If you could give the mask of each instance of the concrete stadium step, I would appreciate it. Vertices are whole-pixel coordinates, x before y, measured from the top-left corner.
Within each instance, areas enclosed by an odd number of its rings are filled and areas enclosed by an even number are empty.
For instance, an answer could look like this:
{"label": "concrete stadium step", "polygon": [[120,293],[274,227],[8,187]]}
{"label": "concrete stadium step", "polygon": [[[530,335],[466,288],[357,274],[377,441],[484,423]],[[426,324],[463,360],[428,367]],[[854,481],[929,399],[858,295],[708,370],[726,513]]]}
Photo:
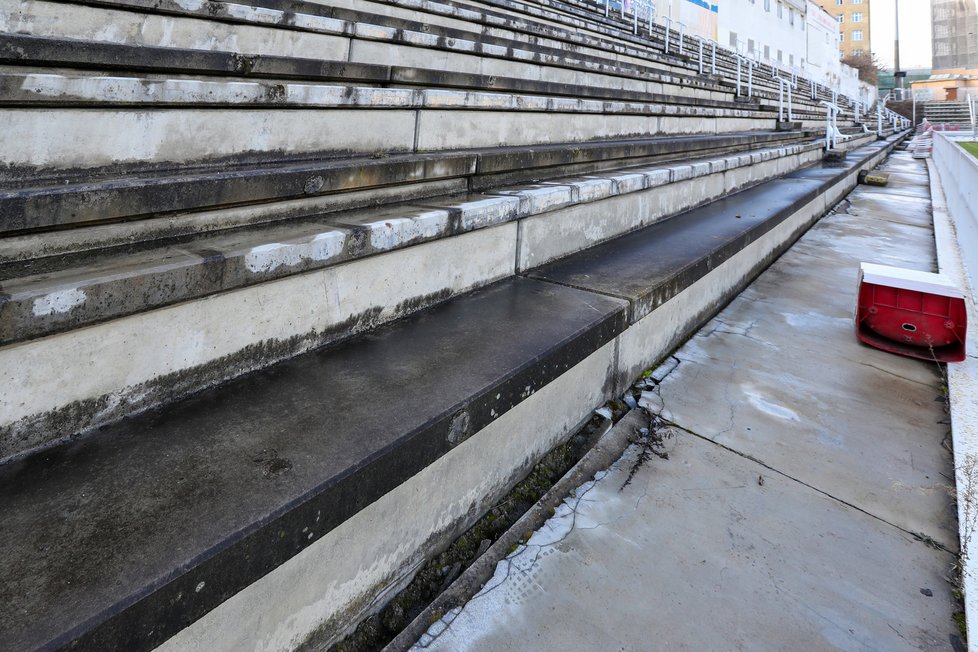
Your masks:
{"label": "concrete stadium step", "polygon": [[[391,86],[419,86],[487,91],[504,91],[625,101],[655,102],[743,109],[752,108],[742,103],[684,95],[631,91],[610,87],[556,83],[530,79],[495,77],[440,70],[265,55],[250,55],[228,51],[154,47],[8,34],[0,45],[0,64],[25,66],[26,70],[20,75],[44,75],[36,68],[46,66],[161,74],[182,75],[173,81],[184,81],[188,75],[230,76],[238,83],[243,78],[364,83]],[[7,81],[1,86],[3,103],[35,105],[70,100],[79,103],[119,102],[119,91],[99,97],[91,88],[78,89],[86,94],[66,97],[43,88],[41,76],[34,86]],[[170,103],[177,101],[175,97],[155,97],[156,101]],[[206,97],[198,101],[205,104],[219,100]],[[14,79],[8,70],[4,79]]]}
{"label": "concrete stadium step", "polygon": [[[459,116],[446,109],[466,110],[471,126],[480,128],[466,131],[486,134],[487,142],[468,144],[503,145],[516,136],[505,127],[513,121],[505,113],[521,108],[541,111],[533,117],[537,142],[553,140],[546,132],[553,131],[555,117],[544,115],[545,111],[586,111],[603,114],[609,108],[613,115],[599,120],[587,119],[576,127],[578,140],[643,133],[647,135],[672,131],[728,131],[734,129],[753,129],[766,127],[763,116],[731,108],[702,109],[717,116],[718,122],[712,125],[699,114],[692,120],[675,119],[659,120],[650,125],[641,119],[651,114],[661,114],[655,105],[616,105],[608,107],[579,102],[541,101],[540,97],[460,97],[436,93],[433,98],[427,95],[372,91],[359,88],[351,97],[348,89],[336,87],[320,88],[303,85],[257,84],[245,88],[240,84],[194,83],[186,80],[157,82],[152,88],[144,88],[137,77],[130,82],[131,92],[118,92],[107,77],[102,83],[118,93],[122,102],[157,102],[172,95],[170,102],[187,104],[192,107],[179,116],[171,111],[153,113],[151,120],[138,111],[106,116],[121,129],[113,138],[100,137],[76,144],[80,149],[92,149],[104,159],[117,158],[132,148],[125,132],[128,123],[150,121],[159,133],[168,133],[169,140],[157,145],[154,152],[136,152],[141,155],[169,156],[165,159],[172,162],[177,150],[191,160],[204,156],[219,157],[237,149],[272,150],[295,147],[295,139],[280,133],[284,128],[276,113],[235,116],[232,132],[219,134],[216,139],[224,144],[224,150],[215,147],[209,139],[192,136],[209,133],[208,113],[199,111],[197,104],[208,105],[205,99],[242,104],[273,107],[287,106],[292,109],[328,106],[338,109],[330,116],[329,125],[321,124],[326,118],[322,113],[304,115],[301,121],[320,135],[318,139],[312,134],[304,140],[314,147],[322,144],[322,133],[329,133],[334,147],[341,151],[353,148],[365,152],[377,149],[377,140],[344,140],[342,134],[349,132],[364,119],[355,108],[364,108],[363,94],[370,109],[374,109],[386,103],[398,111],[384,120],[388,130],[377,133],[378,140],[392,143],[394,150],[451,148],[459,144],[444,137],[446,123],[456,121]],[[14,93],[13,101],[26,101],[29,97],[43,102],[59,96],[68,101],[98,101],[100,93],[90,79],[69,79],[56,76],[30,78],[40,92],[30,93]],[[363,59],[354,55],[353,42],[362,37],[382,45],[385,58],[394,56],[393,41],[405,36],[410,30],[379,25],[373,30],[349,25],[359,25],[313,14],[306,14],[323,31],[350,36],[349,59]],[[509,58],[514,65],[510,71],[520,73],[520,77],[540,76],[543,68],[515,60],[518,42],[508,42],[508,47],[479,41],[466,41],[472,48],[450,38],[444,42],[450,51],[454,47],[456,52],[440,67],[453,70],[466,68],[460,59],[470,58],[474,47],[497,47],[495,55]],[[584,66],[585,70],[595,68],[641,75],[648,69],[585,56],[576,60],[569,58],[566,51],[540,49],[534,45],[536,56],[549,63]],[[61,147],[48,143],[44,152],[31,152],[26,160],[17,162],[29,169],[60,165],[62,169],[80,164],[79,155],[72,156],[68,146]],[[84,112],[73,108],[57,115],[12,111],[9,117],[19,127],[11,133],[38,131],[38,120],[58,120],[68,127],[87,116]],[[53,27],[49,15],[61,4],[37,2],[33,6],[36,13],[17,17],[16,25],[21,29],[36,29],[43,33],[59,30],[71,21],[61,21]],[[233,19],[262,25],[260,29],[269,29],[265,22],[284,22],[286,13],[281,10],[272,20],[255,8],[235,4],[236,12],[217,12],[219,18],[226,19],[233,14]],[[168,6],[157,8],[152,10],[186,14],[191,22],[205,15],[209,20],[214,17],[202,9]],[[407,43],[415,60],[429,62],[432,58],[429,51],[415,47],[419,43]],[[799,117],[811,127],[817,127],[821,122],[816,116],[804,114],[804,107],[799,106]],[[119,0],[108,5],[142,10],[144,3],[134,0],[125,3]],[[709,84],[692,76],[677,81],[708,88]],[[427,45],[437,35],[411,30]],[[182,141],[173,122],[191,126]],[[91,22],[93,12],[111,10],[86,8],[80,11]],[[136,42],[145,45],[145,34],[152,34],[152,30],[142,30]],[[545,78],[557,74],[558,68],[546,67]],[[246,137],[257,132],[263,134],[262,143],[256,143],[254,136]],[[198,35],[195,31],[189,42],[200,47]],[[69,3],[62,6],[71,11],[80,10],[76,5]],[[596,82],[594,73],[587,73],[585,82]],[[87,88],[88,97],[76,97],[81,88]],[[648,81],[642,81],[637,88],[649,91]],[[128,12],[130,18],[140,17],[139,12]],[[292,18],[289,27],[294,30],[296,20]],[[480,63],[473,71],[484,72]],[[175,30],[167,32],[172,41]],[[237,134],[237,143],[231,134]],[[403,52],[395,56],[408,56]],[[425,27],[412,24],[408,27]]]}
{"label": "concrete stadium step", "polygon": [[76,650],[233,649],[260,639],[272,647],[327,646],[370,608],[372,598],[412,574],[417,562],[460,533],[595,409],[681,342],[853,186],[859,169],[876,165],[897,142],[897,137],[855,149],[844,163],[805,169],[564,259],[521,278],[506,279],[332,347],[317,350],[21,460],[0,465],[0,573],[0,600],[13,607],[0,613],[0,648],[24,650],[68,646]]}
{"label": "concrete stadium step", "polygon": [[[515,15],[531,15],[536,18],[545,17],[553,21],[549,24],[560,25],[562,21],[579,29],[590,29],[613,48],[623,40],[631,39],[638,46],[655,51],[664,42],[665,34],[661,26],[653,26],[651,36],[632,36],[631,31],[631,21],[618,19],[614,14],[609,19],[595,12],[595,7],[587,3],[574,5],[560,2],[546,2],[546,7],[557,7],[556,12],[532,11],[538,3],[525,3],[512,0],[489,0],[485,2],[451,3],[414,2],[402,0],[389,0],[387,6],[402,6],[418,10],[449,12],[445,7],[463,7],[482,12],[484,7],[505,7]],[[766,75],[771,72],[770,66],[759,64],[755,73],[756,81],[761,95],[777,102],[777,84]],[[719,81],[732,89],[734,84],[732,80],[736,75],[736,64],[730,53],[720,48],[717,52],[718,72],[727,75],[728,79]],[[693,54],[689,42],[685,43],[687,56],[678,55],[678,35],[673,31],[671,40],[673,44],[672,55],[685,62],[685,72],[698,75],[698,65],[694,65]],[[813,102],[806,96],[799,93],[795,101],[802,105],[810,102],[815,109],[822,110],[817,101],[831,98],[831,94],[825,89],[820,89],[820,97]],[[840,98],[844,107],[848,98]],[[604,21],[605,25],[599,25],[594,21]]]}
{"label": "concrete stadium step", "polygon": [[[176,215],[173,221],[194,222],[198,231],[314,214],[343,208],[344,193],[373,193],[380,189],[401,186],[404,193],[421,184],[451,184],[453,188],[440,193],[485,189],[529,179],[544,179],[685,156],[701,156],[794,142],[810,138],[807,134],[762,132],[703,136],[667,137],[481,149],[466,148],[434,154],[378,154],[360,158],[300,157],[291,154],[259,157],[246,153],[206,166],[187,166],[165,169],[142,160],[68,172],[61,171],[24,180],[19,175],[0,186],[0,232],[11,234],[136,218],[171,218],[175,213],[263,203],[255,210],[228,209],[211,216]],[[64,252],[47,239],[44,248],[33,249],[32,256],[53,255]],[[155,230],[140,238],[132,227],[122,245],[162,236]],[[19,258],[8,246],[0,245],[0,262]],[[167,225],[163,228],[180,232],[177,224]],[[439,194],[421,189],[417,196]]]}
{"label": "concrete stadium step", "polygon": [[[365,63],[408,65],[482,74],[575,83],[592,84],[603,78],[633,78],[632,88],[649,79],[684,84],[706,90],[716,86],[713,82],[671,74],[667,68],[656,68],[656,57],[627,64],[618,61],[616,56],[579,54],[574,43],[562,43],[560,49],[535,44],[529,35],[521,34],[505,39],[488,36],[481,27],[471,22],[472,30],[464,32],[427,23],[410,23],[362,12],[350,14],[354,21],[330,18],[333,9],[313,3],[303,3],[304,13],[231,3],[211,2],[198,7],[174,2],[150,3],[139,0],[115,0],[91,6],[68,2],[31,2],[18,16],[8,18],[8,30],[42,36],[204,50],[229,49],[221,44],[233,42],[235,51],[276,56],[300,56]],[[117,28],[110,35],[97,30],[101,20],[111,19]]]}
{"label": "concrete stadium step", "polygon": [[[763,149],[760,134],[753,145],[739,136],[732,140],[736,151],[688,159],[697,153],[679,138],[657,144],[668,162],[479,193],[434,197],[403,205],[320,214],[259,227],[206,235],[196,230],[201,221],[192,213],[185,236],[165,245],[152,242],[141,248],[104,249],[99,243],[125,241],[132,233],[133,221],[78,230],[1,239],[0,246],[19,249],[20,261],[0,266],[4,299],[0,303],[0,367],[21,376],[26,368],[31,382],[8,394],[0,429],[0,459],[50,445],[76,432],[91,429],[313,348],[350,336],[473,289],[663,219],[822,158],[818,142],[782,142]],[[115,365],[107,349],[124,349],[136,368]],[[66,349],[85,363],[66,371],[58,361]],[[87,238],[92,250],[65,257],[65,248]],[[53,235],[61,235],[62,254],[54,254]],[[230,315],[242,326],[226,333]],[[35,392],[32,387],[58,387],[57,391]],[[32,253],[50,247],[44,260]]]}
{"label": "concrete stadium step", "polygon": [[[570,17],[572,21],[580,20],[603,21],[605,29],[591,27],[616,40],[632,39],[643,44],[656,43],[659,48],[665,40],[666,32],[662,25],[655,24],[650,28],[646,22],[642,28],[648,36],[632,35],[633,23],[631,17],[620,17],[615,11],[606,17],[601,13],[603,6],[593,3],[570,0],[535,0],[523,3],[518,0],[473,0],[468,3],[452,3],[465,6],[505,6],[517,11],[531,11],[530,7],[539,6],[553,9],[551,13],[536,13],[558,20],[560,16]],[[680,34],[674,29],[670,31],[671,54],[685,60],[688,70],[697,69],[698,49],[696,40],[688,36],[683,42],[685,55],[680,55]],[[728,84],[736,75],[736,61],[731,52],[723,48],[717,48],[717,71],[726,75]],[[768,86],[776,100],[777,85],[770,76],[773,71],[771,65],[757,62],[755,76],[759,86]],[[831,93],[824,89],[820,89],[819,99],[831,99]],[[387,0],[392,4],[418,5],[407,0]],[[840,97],[843,106],[848,105],[848,98]],[[799,100],[805,101],[805,97],[799,93]]]}
{"label": "concrete stadium step", "polygon": [[[349,18],[366,17],[370,20],[374,20],[376,22],[384,22],[384,17],[379,17],[373,14],[368,14],[358,13],[348,9],[344,14],[344,12],[335,8],[330,8],[328,12],[331,16],[340,13]],[[422,24],[411,22],[406,22],[402,21],[394,24],[397,26],[401,26],[397,29],[401,32],[406,29],[411,28],[418,30],[425,28],[430,32],[432,29],[437,29],[427,24]],[[654,52],[654,49],[647,49],[641,53],[642,57],[633,62],[642,65],[647,65],[650,59],[654,59],[658,56],[663,56],[660,52],[657,56]],[[520,37],[531,41],[535,38],[533,28],[537,26],[523,26],[525,33],[517,35]],[[314,3],[302,3],[303,10],[314,12],[318,8],[322,9],[321,5],[318,5]],[[562,57],[555,60],[559,63],[566,64],[570,61],[567,56],[566,50],[559,50]],[[21,24],[26,22],[28,29],[35,24],[33,23],[44,21],[36,20],[33,21],[29,20],[22,20]],[[234,14],[237,19],[242,20],[245,18],[241,11],[239,11]],[[124,6],[130,6],[134,8],[138,8],[142,6],[140,3],[136,2]],[[681,80],[688,83],[691,79],[695,79],[697,77],[695,74],[691,77]],[[377,33],[372,33],[368,35],[374,38],[379,38],[382,36]],[[112,3],[108,3],[108,6],[119,6],[120,2],[114,2]],[[387,48],[383,51],[389,55],[393,51],[389,48]],[[479,33],[483,39],[487,38],[484,31]],[[431,3],[427,3],[421,6],[426,8],[430,6]],[[762,85],[763,81],[759,76],[758,85]],[[390,29],[394,29],[394,27],[388,27],[385,25],[378,26]],[[471,18],[472,12],[467,12],[466,16]],[[433,34],[428,33],[427,37],[433,37]],[[599,57],[606,53],[598,52]],[[371,31],[365,28],[366,31],[360,30],[366,33]],[[269,3],[262,3],[261,7],[263,7]],[[433,45],[437,46],[438,44],[427,43],[429,45]],[[220,16],[224,19],[227,19],[227,16]],[[561,42],[560,44],[566,46],[566,43]],[[236,5],[234,6],[245,7],[242,5]],[[423,32],[412,32],[421,34]],[[430,60],[430,53],[427,59]],[[355,58],[351,53],[351,58]],[[45,28],[42,24],[41,29]],[[168,8],[172,11],[172,7]],[[387,22],[391,22],[389,18]],[[356,32],[355,28],[352,32]],[[562,35],[566,38],[566,34]]]}

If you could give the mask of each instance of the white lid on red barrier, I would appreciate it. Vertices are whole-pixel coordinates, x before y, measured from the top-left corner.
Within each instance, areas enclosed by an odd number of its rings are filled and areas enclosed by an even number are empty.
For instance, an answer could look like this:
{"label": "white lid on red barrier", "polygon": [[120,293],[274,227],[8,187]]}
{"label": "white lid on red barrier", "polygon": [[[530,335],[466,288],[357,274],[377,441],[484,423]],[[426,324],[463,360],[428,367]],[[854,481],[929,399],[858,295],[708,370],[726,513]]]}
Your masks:
{"label": "white lid on red barrier", "polygon": [[937,295],[958,298],[964,298],[964,293],[946,275],[877,264],[862,262],[860,266],[861,281],[866,283],[922,292]]}

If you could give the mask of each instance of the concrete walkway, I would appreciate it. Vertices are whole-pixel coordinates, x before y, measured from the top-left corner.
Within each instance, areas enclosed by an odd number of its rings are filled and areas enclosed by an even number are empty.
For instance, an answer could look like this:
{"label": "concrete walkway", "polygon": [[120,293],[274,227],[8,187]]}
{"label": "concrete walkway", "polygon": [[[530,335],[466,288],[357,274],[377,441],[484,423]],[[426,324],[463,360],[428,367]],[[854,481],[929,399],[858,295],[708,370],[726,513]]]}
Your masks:
{"label": "concrete walkway", "polygon": [[940,394],[943,381],[937,366],[858,345],[851,322],[860,260],[933,271],[934,249],[926,166],[900,153],[885,164],[892,180],[886,189],[861,186],[657,371],[644,400],[665,422],[634,409],[617,428],[652,428],[654,444],[635,471],[642,449],[634,445],[613,468],[579,489],[529,541],[498,566],[495,576],[469,604],[433,625],[416,647],[431,650],[964,650],[951,615],[957,610],[949,581],[957,546],[948,427]]}

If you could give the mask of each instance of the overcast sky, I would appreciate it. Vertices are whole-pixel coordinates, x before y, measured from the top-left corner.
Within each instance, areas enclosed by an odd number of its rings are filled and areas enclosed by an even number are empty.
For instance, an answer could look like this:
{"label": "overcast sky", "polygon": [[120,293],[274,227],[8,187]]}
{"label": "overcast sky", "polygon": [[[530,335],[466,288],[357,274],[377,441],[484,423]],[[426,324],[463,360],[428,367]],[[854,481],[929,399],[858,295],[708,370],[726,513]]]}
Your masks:
{"label": "overcast sky", "polygon": [[[900,38],[901,68],[931,68],[931,21],[929,0],[899,0]],[[872,48],[885,67],[892,69],[894,58],[894,41],[895,31],[894,24],[896,0],[868,0],[871,4],[871,32]]]}

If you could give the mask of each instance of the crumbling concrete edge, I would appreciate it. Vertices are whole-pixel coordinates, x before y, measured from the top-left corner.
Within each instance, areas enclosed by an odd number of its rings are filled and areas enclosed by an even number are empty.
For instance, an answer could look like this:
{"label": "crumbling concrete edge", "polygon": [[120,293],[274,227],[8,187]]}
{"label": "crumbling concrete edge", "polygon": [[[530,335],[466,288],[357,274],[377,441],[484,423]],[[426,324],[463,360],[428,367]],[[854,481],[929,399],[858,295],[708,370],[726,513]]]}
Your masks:
{"label": "crumbling concrete edge", "polygon": [[607,417],[601,427],[605,430],[593,447],[569,470],[481,556],[384,648],[382,652],[404,652],[410,649],[435,621],[454,608],[463,606],[482,589],[485,584],[494,574],[497,564],[531,533],[537,530],[553,515],[554,511],[573,490],[589,481],[599,472],[611,466],[633,442],[633,436],[641,409],[631,409],[615,425]]}
{"label": "crumbling concrete edge", "polygon": [[948,364],[946,381],[951,421],[959,530],[961,577],[969,649],[978,650],[978,558],[972,557],[973,537],[978,526],[978,402],[974,401],[978,393],[978,314],[974,300],[974,289],[970,287],[958,242],[954,218],[948,209],[939,171],[933,161],[928,159],[927,163],[929,174],[935,238],[939,270],[957,283],[965,292],[970,327],[966,343],[968,354],[964,362]]}

